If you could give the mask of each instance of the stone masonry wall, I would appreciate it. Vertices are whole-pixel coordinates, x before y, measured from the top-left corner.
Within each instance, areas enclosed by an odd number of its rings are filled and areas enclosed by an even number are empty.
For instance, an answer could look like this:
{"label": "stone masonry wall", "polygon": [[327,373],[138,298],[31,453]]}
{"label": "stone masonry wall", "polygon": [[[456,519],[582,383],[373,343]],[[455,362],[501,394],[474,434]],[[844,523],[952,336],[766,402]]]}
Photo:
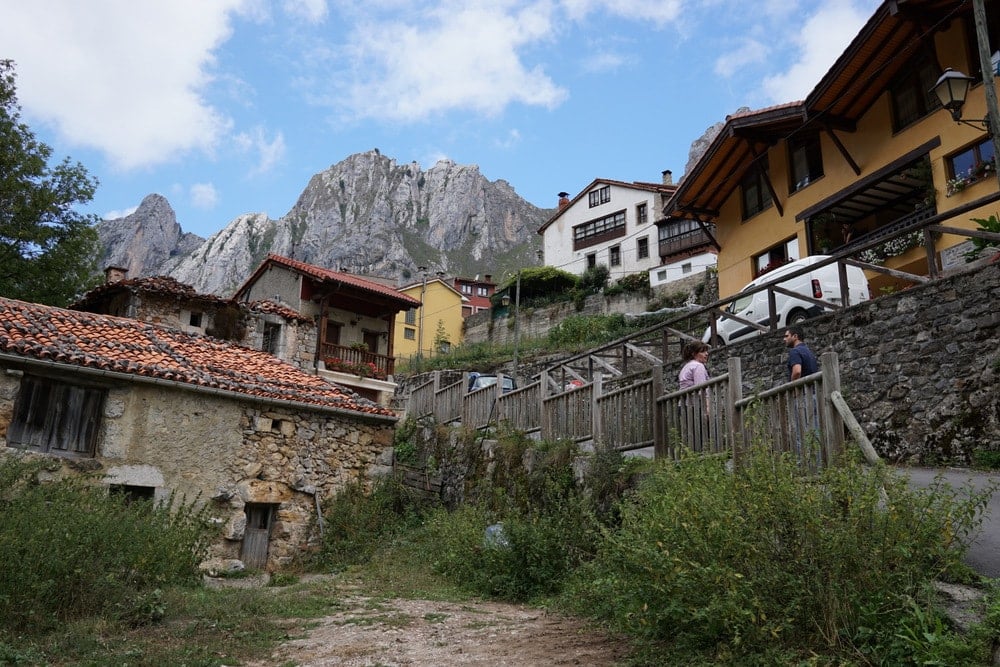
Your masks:
{"label": "stone masonry wall", "polygon": [[[852,307],[841,314],[827,314],[805,323],[806,342],[818,356],[829,349],[839,354],[842,393],[880,455],[890,460],[932,464],[945,462],[968,463],[973,449],[1000,449],[1000,264],[994,263]],[[745,392],[752,392],[756,387],[769,388],[786,380],[786,351],[778,332],[733,345],[710,357],[710,371],[713,375],[726,373],[726,356],[741,356]]]}
{"label": "stone masonry wall", "polygon": [[[146,384],[117,385],[108,388],[95,459],[63,459],[66,470],[84,470],[103,473],[105,483],[155,487],[158,501],[173,493],[211,503],[214,516],[223,529],[220,538],[213,546],[211,556],[218,559],[238,559],[246,525],[245,503],[276,503],[276,520],[271,531],[268,568],[288,564],[316,535],[316,506],[321,506],[353,480],[369,486],[391,448],[394,427],[393,423],[355,420],[351,416],[288,408],[264,407],[249,401]],[[0,436],[5,438],[20,384],[19,377],[0,370]]]}

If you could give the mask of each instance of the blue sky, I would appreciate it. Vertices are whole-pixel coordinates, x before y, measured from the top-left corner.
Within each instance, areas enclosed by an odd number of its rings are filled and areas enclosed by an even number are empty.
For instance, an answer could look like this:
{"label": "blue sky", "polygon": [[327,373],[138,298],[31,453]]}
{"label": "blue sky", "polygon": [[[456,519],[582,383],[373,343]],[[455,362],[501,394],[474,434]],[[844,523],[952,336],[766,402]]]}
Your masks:
{"label": "blue sky", "polygon": [[804,98],[876,8],[876,0],[756,0],[502,0],[460,2],[301,0],[0,0],[0,58],[14,59],[22,117],[55,154],[81,162],[101,183],[88,212],[111,218],[131,212],[148,193],[167,196],[184,230],[208,237],[243,213],[264,212],[276,219],[289,211],[312,176],[352,154],[376,148],[399,163],[417,162],[426,170],[442,158],[479,166],[486,178],[506,180],[521,196],[539,207],[554,207],[562,189],[574,195],[596,177],[657,182],[665,168],[682,177],[691,142],[738,107],[760,108]]}

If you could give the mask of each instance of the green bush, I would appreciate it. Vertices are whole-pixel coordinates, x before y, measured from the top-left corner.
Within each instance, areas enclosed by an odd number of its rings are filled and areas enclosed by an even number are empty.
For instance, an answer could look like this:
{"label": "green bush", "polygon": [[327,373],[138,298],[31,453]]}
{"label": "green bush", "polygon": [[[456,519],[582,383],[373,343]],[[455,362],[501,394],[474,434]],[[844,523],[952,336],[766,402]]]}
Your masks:
{"label": "green bush", "polygon": [[197,564],[203,559],[208,545],[207,510],[181,501],[158,505],[148,501],[131,503],[84,478],[71,476],[56,481],[38,482],[39,473],[52,462],[4,455],[0,461],[0,547],[0,627],[9,631],[43,632],[79,617],[102,616],[134,626],[159,619],[164,612],[159,590],[166,585],[191,583],[198,580]]}
{"label": "green bush", "polygon": [[649,280],[649,274],[645,272],[640,273],[635,273],[627,275],[617,280],[616,284],[623,290],[627,292],[637,293],[649,296],[651,295],[651,288]]}
{"label": "green bush", "polygon": [[632,329],[622,314],[588,316],[576,315],[567,317],[549,330],[547,337],[547,343],[551,348],[576,349],[585,346],[593,346],[602,344],[624,336]]}
{"label": "green bush", "polygon": [[632,500],[621,504],[621,528],[607,532],[597,559],[579,570],[566,596],[567,604],[638,637],[671,645],[671,650],[711,655],[713,660],[735,655],[762,655],[781,648],[792,651],[817,648],[881,664],[900,664],[898,632],[913,620],[913,600],[922,600],[928,581],[961,568],[962,540],[976,525],[986,497],[979,495],[964,499],[942,487],[929,491],[912,491],[903,479],[849,462],[827,470],[817,478],[802,478],[794,461],[755,453],[733,474],[716,458],[693,458],[657,464]]}
{"label": "green bush", "polygon": [[319,553],[315,555],[313,566],[337,569],[366,561],[377,549],[381,541],[388,539],[409,527],[419,524],[424,505],[411,490],[394,477],[387,477],[379,480],[370,493],[366,493],[360,484],[352,483],[334,498],[324,514],[323,539]]}
{"label": "green bush", "polygon": [[588,268],[580,278],[579,282],[579,286],[586,294],[594,294],[599,292],[607,286],[610,274],[609,268],[606,265],[601,264]]}

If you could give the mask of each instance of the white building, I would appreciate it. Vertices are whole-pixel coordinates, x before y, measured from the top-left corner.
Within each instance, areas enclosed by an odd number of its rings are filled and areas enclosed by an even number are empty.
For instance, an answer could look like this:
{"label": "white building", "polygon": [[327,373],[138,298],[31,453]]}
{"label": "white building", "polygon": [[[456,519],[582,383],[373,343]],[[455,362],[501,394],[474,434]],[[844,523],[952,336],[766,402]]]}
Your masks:
{"label": "white building", "polygon": [[545,264],[579,275],[599,264],[608,266],[612,282],[631,273],[648,272],[660,264],[656,221],[666,201],[676,189],[669,171],[664,171],[663,183],[625,182],[607,179],[596,179],[570,201],[567,193],[560,193],[560,210],[537,231],[543,238]]}

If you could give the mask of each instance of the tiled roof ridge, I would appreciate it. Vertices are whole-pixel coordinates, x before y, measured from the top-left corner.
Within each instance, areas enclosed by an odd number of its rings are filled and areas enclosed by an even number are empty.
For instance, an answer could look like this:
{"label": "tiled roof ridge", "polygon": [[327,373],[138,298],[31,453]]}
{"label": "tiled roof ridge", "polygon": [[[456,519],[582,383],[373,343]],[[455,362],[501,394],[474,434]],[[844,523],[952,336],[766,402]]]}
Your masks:
{"label": "tiled roof ridge", "polygon": [[419,301],[395,289],[350,273],[339,272],[274,253],[268,253],[265,262],[271,261],[299,271],[305,274],[320,280],[334,280],[389,297],[419,306]]}
{"label": "tiled roof ridge", "polygon": [[217,389],[263,399],[289,401],[386,417],[394,416],[393,412],[263,352],[211,337],[191,334],[165,326],[112,316],[57,308],[0,297],[0,351],[20,356],[87,368],[111,371]]}
{"label": "tiled roof ridge", "polygon": [[165,275],[156,275],[124,279],[117,281],[103,283],[85,293],[73,306],[85,304],[106,293],[124,289],[136,292],[158,293],[220,303],[224,303],[232,300],[213,294],[197,292],[193,286],[182,282],[171,276]]}
{"label": "tiled roof ridge", "polygon": [[313,319],[304,315],[292,308],[281,303],[268,299],[262,299],[253,301],[246,304],[247,308],[251,311],[278,315],[289,321],[312,322]]}

